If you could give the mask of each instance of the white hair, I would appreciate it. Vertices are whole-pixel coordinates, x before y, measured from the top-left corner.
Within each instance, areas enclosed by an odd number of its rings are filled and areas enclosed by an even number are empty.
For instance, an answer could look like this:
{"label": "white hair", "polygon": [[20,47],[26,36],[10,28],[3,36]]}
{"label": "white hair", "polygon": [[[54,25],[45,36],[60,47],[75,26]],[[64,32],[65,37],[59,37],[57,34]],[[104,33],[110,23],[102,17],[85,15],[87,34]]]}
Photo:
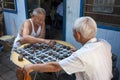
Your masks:
{"label": "white hair", "polygon": [[95,21],[93,21],[95,20],[90,17],[86,16],[85,17],[81,17],[76,20],[74,24],[73,29],[77,31],[78,32],[80,32],[83,37],[87,39],[90,39],[96,36],[97,30],[97,25]]}
{"label": "white hair", "polygon": [[42,14],[46,15],[46,13],[44,9],[42,8],[37,8],[33,10],[32,15],[35,15]]}

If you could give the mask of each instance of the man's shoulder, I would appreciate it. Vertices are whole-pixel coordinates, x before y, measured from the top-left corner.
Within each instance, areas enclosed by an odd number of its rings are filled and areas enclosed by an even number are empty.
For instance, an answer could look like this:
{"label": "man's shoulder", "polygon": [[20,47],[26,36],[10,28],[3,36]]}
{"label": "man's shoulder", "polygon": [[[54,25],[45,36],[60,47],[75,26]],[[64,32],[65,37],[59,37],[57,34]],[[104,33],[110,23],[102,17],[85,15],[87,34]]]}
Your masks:
{"label": "man's shoulder", "polygon": [[25,23],[29,24],[30,23],[30,19],[26,19],[24,22],[25,25]]}
{"label": "man's shoulder", "polygon": [[29,19],[28,19],[24,21],[23,26],[26,26],[26,24],[29,28],[31,25],[31,23]]}
{"label": "man's shoulder", "polygon": [[88,53],[92,51],[94,51],[98,48],[101,47],[101,42],[94,42],[92,43],[88,43],[84,45],[79,49],[75,52],[79,53]]}
{"label": "man's shoulder", "polygon": [[27,21],[26,19],[22,25],[23,29],[26,28],[31,29],[32,27],[30,26],[32,26],[29,19],[27,19]]}

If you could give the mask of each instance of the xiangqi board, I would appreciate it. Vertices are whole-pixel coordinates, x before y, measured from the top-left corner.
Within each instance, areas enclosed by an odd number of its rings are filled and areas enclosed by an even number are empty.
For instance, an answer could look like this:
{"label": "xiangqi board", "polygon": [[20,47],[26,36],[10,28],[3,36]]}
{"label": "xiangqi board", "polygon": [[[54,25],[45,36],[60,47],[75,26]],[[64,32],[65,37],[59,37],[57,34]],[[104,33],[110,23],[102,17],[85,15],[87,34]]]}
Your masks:
{"label": "xiangqi board", "polygon": [[21,55],[19,57],[23,56],[25,58],[31,62],[35,64],[38,63],[44,63],[49,62],[62,60],[62,59],[66,58],[72,54],[72,52],[73,52],[71,47],[63,45],[64,44],[54,43],[56,44],[52,47],[51,47],[48,45],[44,43],[35,43],[37,44],[32,44],[25,46],[22,48],[16,50],[17,53]]}

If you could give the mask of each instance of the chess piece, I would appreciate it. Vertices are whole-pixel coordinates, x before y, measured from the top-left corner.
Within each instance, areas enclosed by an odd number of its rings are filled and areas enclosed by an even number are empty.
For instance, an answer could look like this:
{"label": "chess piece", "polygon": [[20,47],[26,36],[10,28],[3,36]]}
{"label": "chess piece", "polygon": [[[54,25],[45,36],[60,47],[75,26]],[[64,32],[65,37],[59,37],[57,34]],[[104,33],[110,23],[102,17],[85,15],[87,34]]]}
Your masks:
{"label": "chess piece", "polygon": [[19,55],[18,57],[18,61],[23,61],[23,55]]}

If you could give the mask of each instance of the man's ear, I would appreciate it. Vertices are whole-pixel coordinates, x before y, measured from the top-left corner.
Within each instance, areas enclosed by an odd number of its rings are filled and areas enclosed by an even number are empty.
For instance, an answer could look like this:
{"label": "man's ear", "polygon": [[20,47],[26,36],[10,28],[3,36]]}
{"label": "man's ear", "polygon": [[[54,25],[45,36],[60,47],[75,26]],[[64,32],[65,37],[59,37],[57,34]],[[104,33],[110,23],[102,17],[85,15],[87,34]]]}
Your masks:
{"label": "man's ear", "polygon": [[81,36],[80,32],[76,32],[77,38],[79,40],[80,40]]}

